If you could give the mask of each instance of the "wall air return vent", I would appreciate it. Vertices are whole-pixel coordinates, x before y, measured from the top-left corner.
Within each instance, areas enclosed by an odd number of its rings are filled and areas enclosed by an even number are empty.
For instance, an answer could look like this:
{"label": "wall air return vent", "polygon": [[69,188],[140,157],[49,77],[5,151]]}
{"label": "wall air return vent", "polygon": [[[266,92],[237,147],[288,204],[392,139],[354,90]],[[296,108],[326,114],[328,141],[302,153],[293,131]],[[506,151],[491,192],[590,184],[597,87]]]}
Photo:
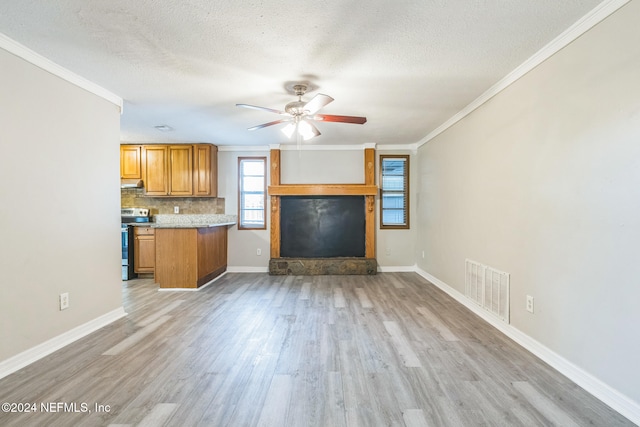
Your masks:
{"label": "wall air return vent", "polygon": [[465,295],[482,307],[483,304],[483,296],[484,268],[482,264],[467,259],[465,262],[466,277],[465,282]]}
{"label": "wall air return vent", "polygon": [[470,299],[503,321],[509,324],[509,286],[510,278],[509,274],[468,259],[465,262],[465,295]]}

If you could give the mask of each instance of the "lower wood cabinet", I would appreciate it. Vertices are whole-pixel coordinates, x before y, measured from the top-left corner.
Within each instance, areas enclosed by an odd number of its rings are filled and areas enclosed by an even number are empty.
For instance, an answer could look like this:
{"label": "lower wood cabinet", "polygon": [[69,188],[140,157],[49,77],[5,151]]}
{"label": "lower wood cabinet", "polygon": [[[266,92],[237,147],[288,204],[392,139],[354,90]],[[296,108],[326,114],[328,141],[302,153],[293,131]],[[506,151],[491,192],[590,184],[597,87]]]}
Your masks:
{"label": "lower wood cabinet", "polygon": [[197,288],[205,284],[226,271],[227,263],[227,226],[218,226],[214,227],[184,228],[156,228],[156,262],[155,279],[161,288]]}
{"label": "lower wood cabinet", "polygon": [[150,227],[137,226],[133,227],[134,233],[134,273],[154,273],[155,269],[155,229]]}

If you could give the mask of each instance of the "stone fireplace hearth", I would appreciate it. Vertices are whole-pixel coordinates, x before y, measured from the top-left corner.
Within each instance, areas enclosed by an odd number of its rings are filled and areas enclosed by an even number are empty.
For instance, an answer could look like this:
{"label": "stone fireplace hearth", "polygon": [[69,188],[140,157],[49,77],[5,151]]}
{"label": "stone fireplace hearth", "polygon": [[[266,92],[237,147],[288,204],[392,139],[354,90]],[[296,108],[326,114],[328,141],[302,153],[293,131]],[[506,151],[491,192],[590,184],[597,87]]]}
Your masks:
{"label": "stone fireplace hearth", "polygon": [[272,275],[373,275],[377,273],[377,263],[375,259],[367,258],[280,258],[276,259],[271,259],[269,263],[269,273]]}

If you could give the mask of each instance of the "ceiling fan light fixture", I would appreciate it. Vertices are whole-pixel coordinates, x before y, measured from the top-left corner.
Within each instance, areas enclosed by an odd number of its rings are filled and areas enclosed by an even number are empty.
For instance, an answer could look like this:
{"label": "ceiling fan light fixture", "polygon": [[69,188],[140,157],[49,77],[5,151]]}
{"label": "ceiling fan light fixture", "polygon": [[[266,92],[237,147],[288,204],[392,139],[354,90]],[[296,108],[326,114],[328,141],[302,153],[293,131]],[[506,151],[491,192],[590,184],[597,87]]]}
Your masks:
{"label": "ceiling fan light fixture", "polygon": [[313,123],[314,121],[335,122],[358,124],[364,124],[366,121],[366,117],[347,116],[338,115],[316,114],[320,109],[335,100],[331,97],[324,94],[317,94],[308,102],[302,101],[302,97],[307,91],[307,84],[302,83],[293,85],[293,89],[298,99],[285,105],[284,111],[269,108],[246,104],[235,104],[239,107],[254,109],[273,113],[288,117],[248,128],[250,130],[255,130],[286,122],[289,123],[281,130],[290,140],[296,133],[299,144],[301,139],[308,140],[322,134]]}
{"label": "ceiling fan light fixture", "polygon": [[280,130],[290,139],[295,134],[299,135],[302,139],[306,141],[311,139],[321,134],[313,125],[308,122],[304,120],[298,120],[300,121],[290,123]]}
{"label": "ceiling fan light fixture", "polygon": [[302,137],[305,141],[306,141],[320,134],[315,132],[313,127],[306,121],[303,120],[298,123],[298,132]]}
{"label": "ceiling fan light fixture", "polygon": [[291,138],[293,134],[296,129],[296,124],[294,123],[289,123],[284,127],[280,130],[290,139]]}

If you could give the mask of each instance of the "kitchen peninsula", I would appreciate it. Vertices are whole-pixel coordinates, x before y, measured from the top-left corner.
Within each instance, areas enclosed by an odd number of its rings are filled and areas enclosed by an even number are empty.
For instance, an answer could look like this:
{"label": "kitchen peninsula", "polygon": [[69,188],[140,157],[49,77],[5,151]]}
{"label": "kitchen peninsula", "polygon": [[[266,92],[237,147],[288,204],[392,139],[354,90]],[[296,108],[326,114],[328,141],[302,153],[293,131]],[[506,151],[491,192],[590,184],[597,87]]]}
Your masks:
{"label": "kitchen peninsula", "polygon": [[151,226],[155,229],[155,280],[159,285],[161,289],[196,289],[209,282],[226,271],[227,263],[227,228],[236,224],[236,217],[232,215],[209,215],[205,214],[195,215],[177,214],[175,215],[156,215]]}

